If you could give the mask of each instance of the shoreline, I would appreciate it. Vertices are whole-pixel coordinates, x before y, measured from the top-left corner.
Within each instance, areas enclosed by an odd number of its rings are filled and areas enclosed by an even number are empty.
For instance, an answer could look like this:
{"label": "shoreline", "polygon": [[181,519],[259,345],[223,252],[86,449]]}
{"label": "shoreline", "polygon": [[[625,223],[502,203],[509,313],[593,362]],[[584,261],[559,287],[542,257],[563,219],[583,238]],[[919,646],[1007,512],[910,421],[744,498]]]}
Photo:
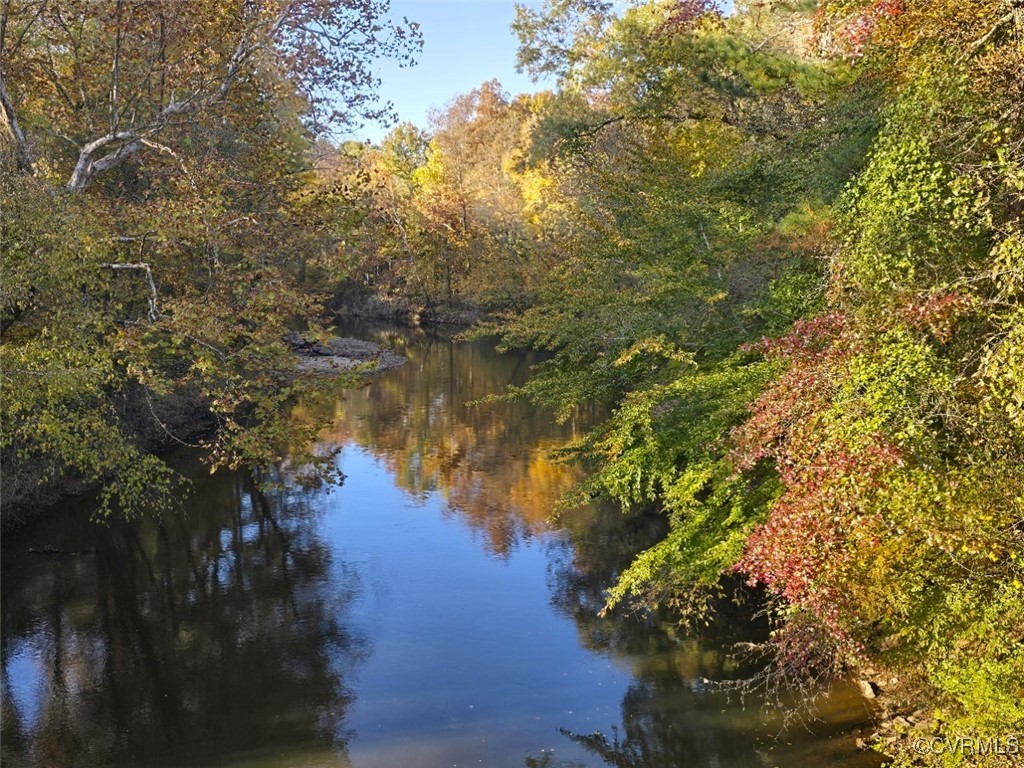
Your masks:
{"label": "shoreline", "polygon": [[380,344],[351,337],[333,336],[325,342],[321,341],[306,341],[299,332],[291,332],[285,335],[285,341],[291,347],[297,358],[296,370],[300,373],[326,374],[351,372],[363,374],[375,374],[395,369],[406,363],[407,359],[385,348]]}
{"label": "shoreline", "polygon": [[[297,332],[289,332],[284,339],[296,354],[296,374],[337,375],[348,373],[367,376],[392,370],[406,363],[406,359],[373,342],[349,337],[333,337],[325,342],[305,343]],[[99,483],[84,483],[81,479],[69,476],[57,478],[43,486],[32,488],[31,493],[5,500],[0,512],[0,533],[5,538],[13,536],[48,514],[57,506],[87,494],[99,487]],[[175,437],[179,440],[192,441],[210,432],[215,423],[206,407],[197,399],[178,395],[154,400],[162,417],[172,424]],[[148,455],[163,455],[177,447],[164,430],[153,428],[138,435],[141,451]]]}

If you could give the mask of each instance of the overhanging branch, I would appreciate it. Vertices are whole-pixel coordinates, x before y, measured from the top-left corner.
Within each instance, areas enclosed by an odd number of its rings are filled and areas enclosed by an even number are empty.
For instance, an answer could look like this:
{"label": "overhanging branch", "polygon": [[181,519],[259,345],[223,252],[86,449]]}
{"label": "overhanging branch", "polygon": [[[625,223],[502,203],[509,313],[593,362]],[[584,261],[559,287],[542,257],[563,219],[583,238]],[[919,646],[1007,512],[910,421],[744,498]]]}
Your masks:
{"label": "overhanging branch", "polygon": [[149,317],[153,322],[165,316],[159,312],[157,304],[157,290],[150,265],[147,263],[139,262],[141,263],[106,263],[100,264],[101,267],[111,269],[116,271],[125,270],[136,270],[144,272],[147,280],[149,291],[148,304],[149,302]]}

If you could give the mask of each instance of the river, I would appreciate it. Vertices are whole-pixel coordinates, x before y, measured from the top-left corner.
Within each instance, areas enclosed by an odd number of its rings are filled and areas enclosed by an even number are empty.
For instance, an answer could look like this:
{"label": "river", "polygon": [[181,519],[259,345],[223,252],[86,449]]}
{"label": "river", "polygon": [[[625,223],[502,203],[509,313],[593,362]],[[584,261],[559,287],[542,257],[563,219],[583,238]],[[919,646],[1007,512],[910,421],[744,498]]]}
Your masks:
{"label": "river", "polygon": [[693,637],[651,617],[597,617],[604,590],[633,554],[662,535],[661,520],[593,505],[552,519],[553,502],[578,478],[548,456],[579,429],[523,403],[469,404],[527,378],[534,355],[497,353],[487,341],[454,342],[408,331],[362,328],[363,336],[380,340],[410,358],[406,366],[374,378],[363,389],[334,391],[295,410],[297,419],[328,408],[334,425],[321,436],[321,450],[334,450],[345,479],[340,488],[307,487],[298,468],[283,466],[267,486],[243,471],[208,474],[191,450],[171,458],[193,484],[190,495],[154,500],[152,513],[135,522],[88,523],[89,499],[69,503],[4,543],[2,566],[2,724],[0,759],[6,768],[26,766],[355,766],[359,768],[439,768],[450,766],[717,768],[760,766],[876,766],[878,758],[853,749],[853,737],[869,716],[863,700],[849,687],[838,686],[802,721],[783,730],[782,715],[717,684],[751,674],[731,653],[734,642],[761,639],[765,630],[746,607],[728,608],[715,626]]}

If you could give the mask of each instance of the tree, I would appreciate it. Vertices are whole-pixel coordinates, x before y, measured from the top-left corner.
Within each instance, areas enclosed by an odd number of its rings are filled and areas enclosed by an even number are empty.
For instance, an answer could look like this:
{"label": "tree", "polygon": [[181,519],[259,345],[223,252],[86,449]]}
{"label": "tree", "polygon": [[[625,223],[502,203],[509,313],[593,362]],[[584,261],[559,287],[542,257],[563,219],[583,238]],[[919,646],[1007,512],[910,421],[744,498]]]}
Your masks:
{"label": "tree", "polygon": [[[391,25],[381,21],[387,11],[386,0],[359,0],[331,3],[320,0],[262,0],[258,2],[193,2],[177,0],[66,0],[6,3],[0,18],[0,58],[12,82],[14,100],[25,102],[30,111],[46,104],[46,132],[70,147],[73,166],[67,178],[68,189],[83,190],[101,175],[142,151],[164,153],[174,158],[182,128],[225,118],[225,103],[237,90],[254,104],[268,104],[295,89],[304,100],[306,125],[314,129],[349,126],[361,119],[377,119],[388,115],[388,105],[377,105],[371,61],[383,56],[396,56],[407,62],[421,38],[415,24]],[[10,99],[3,88],[5,121],[17,140],[19,159],[27,154]]]}
{"label": "tree", "polygon": [[[939,0],[922,3],[824,3],[821,18],[835,56],[858,61],[868,77],[884,77],[890,96],[868,162],[837,205],[837,239],[827,311],[765,347],[765,354],[785,362],[787,372],[755,402],[752,418],[735,434],[743,467],[767,460],[777,467],[783,488],[764,525],[750,538],[740,568],[786,599],[791,611],[826,627],[842,660],[882,667],[905,706],[941,709],[938,733],[972,732],[983,738],[1019,728],[1024,719],[1017,682],[1024,673],[1020,603],[1024,541],[1021,535],[1024,438],[1020,416],[1021,240],[1024,140],[1021,131],[1022,29],[1015,4],[996,1],[966,5]],[[908,740],[893,747],[899,765],[917,762]],[[954,764],[984,764],[984,755],[950,755]]]}
{"label": "tree", "polygon": [[299,0],[209,3],[49,0],[5,3],[0,10],[0,72],[4,85],[4,127],[15,137],[11,166],[23,170],[0,178],[0,241],[5,279],[0,304],[4,423],[0,454],[4,467],[5,513],[62,483],[103,484],[103,509],[140,510],[154,489],[166,489],[173,476],[149,451],[162,443],[202,442],[213,464],[260,464],[280,457],[288,443],[306,444],[290,425],[285,406],[309,384],[293,377],[293,358],[281,336],[290,324],[315,321],[319,299],[302,287],[310,257],[323,259],[338,248],[336,208],[323,205],[310,163],[313,131],[385,114],[373,96],[372,58],[378,54],[409,57],[419,42],[415,26],[387,24],[384,3]]}
{"label": "tree", "polygon": [[454,99],[445,110],[433,114],[429,134],[404,125],[396,128],[378,148],[368,151],[362,160],[374,198],[374,212],[363,235],[364,250],[360,270],[372,276],[381,290],[404,290],[427,303],[450,304],[467,300],[492,307],[521,303],[532,285],[531,266],[533,225],[527,215],[524,185],[537,178],[527,167],[529,136],[536,119],[536,101],[531,97],[510,98],[495,80]]}

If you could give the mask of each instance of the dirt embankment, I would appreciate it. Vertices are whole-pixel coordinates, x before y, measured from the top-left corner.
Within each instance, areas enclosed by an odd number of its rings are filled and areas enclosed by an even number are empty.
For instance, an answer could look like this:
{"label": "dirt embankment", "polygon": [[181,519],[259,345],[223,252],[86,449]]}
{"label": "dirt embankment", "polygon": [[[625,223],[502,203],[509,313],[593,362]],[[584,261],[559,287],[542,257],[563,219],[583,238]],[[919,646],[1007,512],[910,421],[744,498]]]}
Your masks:
{"label": "dirt embankment", "polygon": [[354,371],[362,373],[375,373],[390,370],[400,366],[406,362],[405,358],[390,351],[375,343],[353,338],[333,337],[325,341],[307,341],[297,332],[292,332],[286,335],[285,339],[298,356],[298,371],[330,374],[339,372]]}

